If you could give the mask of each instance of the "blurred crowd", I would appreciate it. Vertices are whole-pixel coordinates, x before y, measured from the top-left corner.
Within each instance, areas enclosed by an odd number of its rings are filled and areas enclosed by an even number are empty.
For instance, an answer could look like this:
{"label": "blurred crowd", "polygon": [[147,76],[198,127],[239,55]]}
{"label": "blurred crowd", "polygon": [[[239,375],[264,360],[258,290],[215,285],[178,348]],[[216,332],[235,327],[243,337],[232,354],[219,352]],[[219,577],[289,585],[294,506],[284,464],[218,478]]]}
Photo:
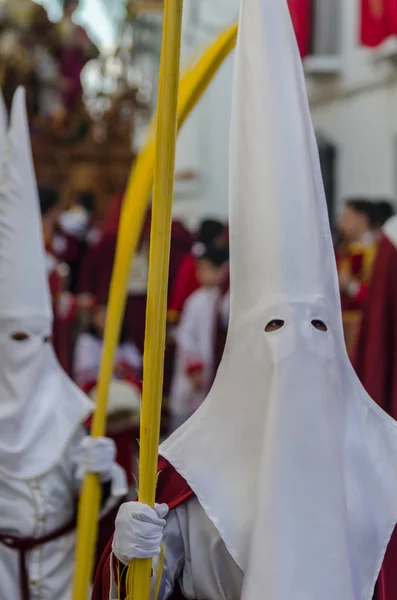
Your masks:
{"label": "blurred crowd", "polygon": [[[39,192],[48,269],[55,318],[53,334],[54,347],[61,365],[84,391],[95,398],[100,365],[109,292],[116,247],[117,231],[124,194],[113,196],[104,217],[97,217],[95,198],[91,193],[81,193],[69,209],[64,211],[58,192],[52,188],[40,187]],[[168,334],[165,361],[163,432],[168,433],[185,421],[203,401],[212,384],[225,344],[229,316],[228,231],[226,224],[214,219],[204,219],[196,231],[189,231],[181,221],[173,220],[169,280]],[[120,451],[119,461],[130,475],[130,484],[136,467],[133,462],[139,417],[144,339],[147,284],[149,264],[150,212],[148,212],[128,282],[128,296],[123,326],[117,350],[108,408],[108,434],[114,438]]]}
{"label": "blurred crowd", "polygon": [[80,0],[61,0],[63,15],[58,23],[51,22],[45,9],[31,0],[7,0],[0,5],[0,59],[2,90],[7,106],[10,106],[13,94],[18,85],[24,85],[27,92],[27,106],[30,119],[37,125],[54,129],[61,129],[67,125],[67,121],[83,110],[81,72],[88,61],[98,55],[98,51],[84,29],[72,20]]}

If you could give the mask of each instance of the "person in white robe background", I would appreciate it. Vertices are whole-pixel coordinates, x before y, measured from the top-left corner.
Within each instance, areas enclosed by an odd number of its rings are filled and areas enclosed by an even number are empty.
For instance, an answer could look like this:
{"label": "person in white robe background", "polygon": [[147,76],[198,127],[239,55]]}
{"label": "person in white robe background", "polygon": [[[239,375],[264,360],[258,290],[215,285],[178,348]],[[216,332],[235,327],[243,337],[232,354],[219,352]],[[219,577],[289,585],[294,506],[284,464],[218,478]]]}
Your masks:
{"label": "person in white robe background", "polygon": [[[88,328],[79,335],[77,339],[74,354],[74,363],[73,376],[76,383],[85,391],[91,388],[92,383],[96,383],[99,375],[105,325],[107,310],[107,301],[102,302],[97,302],[90,310],[91,316]],[[126,324],[124,322],[119,344],[116,350],[114,377],[119,379],[123,379],[124,373],[129,374],[135,374],[136,379],[141,379],[142,363],[142,357],[137,347],[132,341],[128,339]]]}
{"label": "person in white robe background", "polygon": [[[138,448],[140,404],[142,361],[142,357],[137,347],[129,338],[125,320],[124,321],[120,338],[116,351],[112,378],[108,392],[107,405],[107,423],[106,434],[115,441],[117,451],[116,459],[126,472],[128,485],[135,499],[135,495]],[[89,309],[90,320],[86,331],[82,332],[77,338],[74,350],[74,361],[73,378],[78,386],[95,401],[96,397],[103,344],[103,340],[107,310],[107,301],[98,301]]]}
{"label": "person in white robe background", "polygon": [[229,253],[228,247],[206,247],[202,245],[196,258],[197,263],[196,273],[200,286],[186,301],[179,323],[174,334],[176,343],[176,357],[170,395],[171,431],[175,430],[189,418],[201,404],[210,389],[213,379],[215,339],[218,313],[221,307],[222,293],[221,287],[224,282],[228,267]]}
{"label": "person in white robe background", "polygon": [[[242,0],[235,65],[230,167],[231,316],[225,352],[212,390],[197,412],[160,447],[160,452],[195,494],[168,512],[164,504],[153,509],[140,503],[126,503],[119,510],[110,558],[126,564],[135,558],[156,557],[164,545],[165,564],[159,600],[169,597],[177,583],[188,600],[371,600],[384,553],[397,520],[397,424],[369,398],[354,373],[345,348],[336,268],[315,137],[310,117],[302,66],[286,0]],[[112,580],[107,598],[119,597]]]}
{"label": "person in white robe background", "polygon": [[104,511],[116,506],[127,491],[124,472],[115,463],[115,449],[113,441],[105,438],[92,439],[86,436],[84,422],[93,410],[93,404],[72,382],[58,364],[51,344],[52,322],[52,308],[47,276],[38,197],[30,145],[24,90],[20,88],[16,91],[12,106],[9,129],[4,104],[0,105],[0,421],[0,597],[5,599],[36,600],[70,600],[74,566],[75,533],[74,529],[78,496],[86,472],[98,473],[107,493]]}

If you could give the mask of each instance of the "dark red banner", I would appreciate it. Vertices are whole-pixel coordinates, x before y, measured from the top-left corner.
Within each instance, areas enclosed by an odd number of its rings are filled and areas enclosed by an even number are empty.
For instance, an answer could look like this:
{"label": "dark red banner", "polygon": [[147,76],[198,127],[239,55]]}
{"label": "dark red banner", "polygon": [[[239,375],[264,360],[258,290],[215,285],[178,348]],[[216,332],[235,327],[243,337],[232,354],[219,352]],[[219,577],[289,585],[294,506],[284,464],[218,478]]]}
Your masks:
{"label": "dark red banner", "polygon": [[385,0],[385,10],[387,17],[390,35],[397,36],[397,0]]}
{"label": "dark red banner", "polygon": [[292,21],[294,27],[299,48],[302,58],[306,57],[310,52],[311,26],[311,0],[288,0],[288,3]]}
{"label": "dark red banner", "polygon": [[[363,45],[370,47],[374,47],[378,46],[385,41],[387,37],[393,33],[392,23],[393,11],[393,4],[396,13],[397,9],[396,0],[361,0],[361,34],[360,38]],[[397,28],[397,13],[393,18]]]}

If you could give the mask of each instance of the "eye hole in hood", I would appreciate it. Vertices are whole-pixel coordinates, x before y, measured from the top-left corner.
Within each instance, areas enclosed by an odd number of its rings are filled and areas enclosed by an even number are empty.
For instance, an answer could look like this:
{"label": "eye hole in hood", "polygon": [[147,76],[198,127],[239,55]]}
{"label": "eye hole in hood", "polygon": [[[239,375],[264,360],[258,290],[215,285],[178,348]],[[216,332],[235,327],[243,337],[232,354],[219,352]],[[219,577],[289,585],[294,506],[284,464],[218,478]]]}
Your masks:
{"label": "eye hole in hood", "polygon": [[317,319],[315,319],[311,321],[312,326],[316,329],[322,332],[327,332],[328,330],[328,328],[324,321]]}
{"label": "eye hole in hood", "polygon": [[23,332],[15,332],[11,334],[11,338],[16,341],[19,342],[27,341],[30,337],[27,333]]}
{"label": "eye hole in hood", "polygon": [[267,333],[276,331],[282,328],[285,324],[284,320],[278,319],[273,319],[266,325],[265,329],[265,333],[266,331]]}

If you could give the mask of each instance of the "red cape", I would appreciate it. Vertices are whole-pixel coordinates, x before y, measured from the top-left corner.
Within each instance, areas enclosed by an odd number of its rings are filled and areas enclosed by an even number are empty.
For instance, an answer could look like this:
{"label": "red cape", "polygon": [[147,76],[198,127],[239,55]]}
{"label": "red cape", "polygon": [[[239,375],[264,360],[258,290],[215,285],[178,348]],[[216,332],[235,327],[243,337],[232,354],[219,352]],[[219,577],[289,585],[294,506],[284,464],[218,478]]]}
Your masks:
{"label": "red cape", "polygon": [[170,298],[168,308],[168,318],[170,322],[174,322],[178,320],[186,300],[192,293],[198,289],[199,285],[196,275],[196,261],[195,257],[192,253],[188,253],[180,265],[170,289]]}
{"label": "red cape", "polygon": [[[158,467],[159,473],[156,502],[161,503],[166,503],[171,510],[175,508],[193,496],[193,492],[186,482],[164,458],[160,457]],[[113,536],[109,541],[102,556],[97,569],[92,593],[91,600],[108,600],[109,596],[110,582],[110,559]],[[179,589],[175,591],[170,600],[182,600],[183,597]]]}
{"label": "red cape", "polygon": [[[357,345],[354,365],[357,373],[368,394],[389,414],[397,420],[397,250],[387,237],[383,236],[380,242],[377,257],[374,265],[371,283],[369,287],[367,300],[364,310],[362,323]],[[397,532],[395,532],[387,550],[377,587],[376,600],[397,600]]]}

